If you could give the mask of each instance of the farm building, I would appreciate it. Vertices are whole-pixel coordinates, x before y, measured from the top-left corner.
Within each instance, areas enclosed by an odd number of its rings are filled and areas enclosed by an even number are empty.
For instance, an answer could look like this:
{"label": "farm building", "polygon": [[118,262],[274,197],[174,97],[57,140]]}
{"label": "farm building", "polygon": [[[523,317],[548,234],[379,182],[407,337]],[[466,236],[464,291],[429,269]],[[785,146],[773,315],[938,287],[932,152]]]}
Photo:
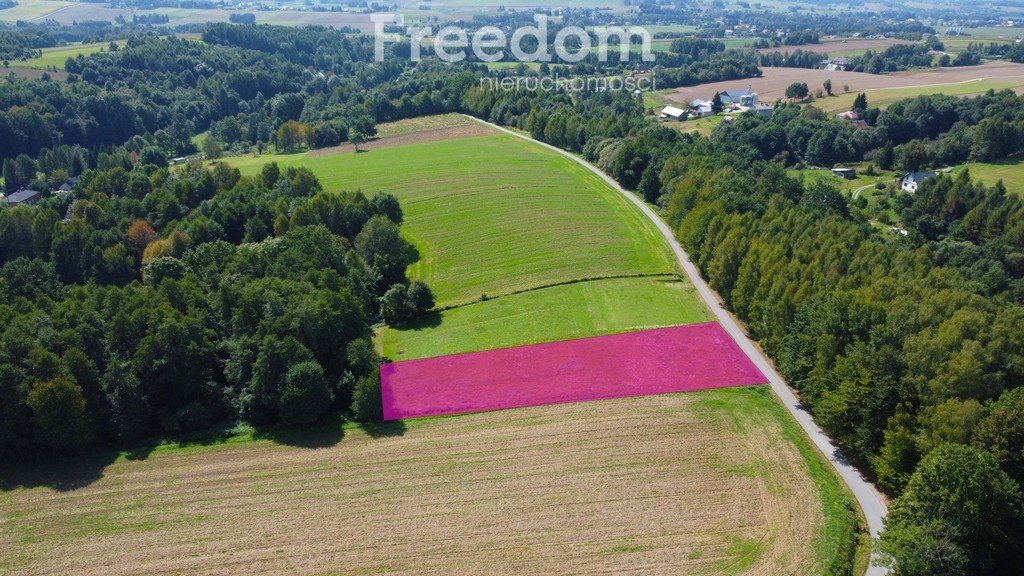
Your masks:
{"label": "farm building", "polygon": [[701,118],[715,115],[714,114],[714,109],[711,101],[696,100],[692,103],[691,110],[691,115],[696,118]]}
{"label": "farm building", "polygon": [[909,193],[916,193],[920,184],[926,180],[936,176],[936,172],[913,172],[904,177],[901,186],[902,190]]}
{"label": "farm building", "polygon": [[22,189],[10,195],[3,197],[2,201],[3,205],[11,207],[21,205],[35,205],[42,197],[42,193],[38,191]]}
{"label": "farm building", "polygon": [[759,95],[752,90],[752,86],[748,86],[747,90],[731,90],[720,93],[720,96],[724,104],[731,104],[749,108],[754,108],[757,104]]}
{"label": "farm building", "polygon": [[856,179],[857,176],[856,169],[850,168],[838,167],[832,169],[832,173],[837,176],[841,178],[851,180]]}
{"label": "farm building", "polygon": [[845,71],[849,69],[850,64],[847,58],[840,57],[828,61],[824,61],[822,64],[823,69],[827,71]]}
{"label": "farm building", "polygon": [[661,112],[660,118],[664,119],[681,120],[686,120],[687,112],[683,109],[672,106],[666,106]]}

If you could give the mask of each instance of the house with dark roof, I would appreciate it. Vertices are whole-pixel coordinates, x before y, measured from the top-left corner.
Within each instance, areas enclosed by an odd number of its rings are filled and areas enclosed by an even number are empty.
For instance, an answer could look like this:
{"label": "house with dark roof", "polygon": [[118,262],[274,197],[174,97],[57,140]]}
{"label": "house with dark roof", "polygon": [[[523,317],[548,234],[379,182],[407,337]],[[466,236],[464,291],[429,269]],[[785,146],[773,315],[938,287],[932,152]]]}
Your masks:
{"label": "house with dark roof", "polygon": [[928,171],[921,172],[913,172],[904,177],[901,184],[902,190],[909,193],[916,193],[921,183],[928,179],[935,177],[937,173]]}
{"label": "house with dark roof", "polygon": [[747,90],[731,90],[720,93],[721,100],[725,103],[751,108],[755,107],[758,103],[758,94],[752,91],[752,86],[748,86]]}
{"label": "house with dark roof", "polygon": [[23,189],[2,198],[2,202],[4,206],[11,207],[21,205],[35,205],[42,197],[42,193],[38,191]]}

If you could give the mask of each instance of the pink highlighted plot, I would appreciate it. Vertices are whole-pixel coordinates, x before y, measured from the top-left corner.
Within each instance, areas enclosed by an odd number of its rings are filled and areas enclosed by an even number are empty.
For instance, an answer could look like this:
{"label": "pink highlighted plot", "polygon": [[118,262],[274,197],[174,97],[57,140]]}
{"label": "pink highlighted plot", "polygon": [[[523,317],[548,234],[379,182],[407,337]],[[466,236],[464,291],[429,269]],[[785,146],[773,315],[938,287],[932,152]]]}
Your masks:
{"label": "pink highlighted plot", "polygon": [[719,324],[708,323],[494,350],[385,364],[380,368],[384,419],[391,420],[475,412],[521,407],[760,384],[768,382]]}

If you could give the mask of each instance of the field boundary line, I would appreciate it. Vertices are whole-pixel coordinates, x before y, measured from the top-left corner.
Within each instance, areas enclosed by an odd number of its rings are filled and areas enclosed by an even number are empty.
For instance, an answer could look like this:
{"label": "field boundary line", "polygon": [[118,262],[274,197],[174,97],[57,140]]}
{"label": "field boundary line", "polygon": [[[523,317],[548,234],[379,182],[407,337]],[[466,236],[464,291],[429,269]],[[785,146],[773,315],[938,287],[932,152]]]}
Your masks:
{"label": "field boundary line", "polygon": [[[653,209],[637,196],[624,188],[610,176],[577,155],[509,129],[466,115],[478,122],[487,124],[505,133],[537,144],[573,160],[592,172],[641,210],[660,231],[670,246],[683,270],[715,317],[748,357],[769,381],[773,391],[821,453],[833,467],[855,498],[866,520],[871,538],[877,538],[882,531],[887,513],[887,506],[881,494],[843,454],[838,446],[817,424],[805,406],[775,368],[773,363],[749,337],[739,322],[725,308],[721,300],[702,277],[669,226]],[[869,565],[865,576],[883,576],[890,573],[887,567]],[[872,560],[877,559],[877,550],[873,545]]]}
{"label": "field boundary line", "polygon": [[683,280],[682,276],[676,273],[639,273],[637,274],[630,274],[588,277],[567,280],[525,288],[493,295],[485,294],[471,301],[460,302],[436,308],[436,311],[441,312],[457,309],[480,303],[492,301],[508,297],[546,289],[605,280],[659,278],[673,278]]}

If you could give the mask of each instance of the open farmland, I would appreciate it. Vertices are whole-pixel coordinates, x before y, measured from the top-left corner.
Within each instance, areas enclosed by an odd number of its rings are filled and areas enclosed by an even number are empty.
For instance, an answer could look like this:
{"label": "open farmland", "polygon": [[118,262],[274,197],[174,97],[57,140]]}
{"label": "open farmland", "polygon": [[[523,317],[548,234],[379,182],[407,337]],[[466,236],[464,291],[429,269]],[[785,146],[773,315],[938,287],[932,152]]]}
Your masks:
{"label": "open farmland", "polygon": [[420,260],[409,269],[412,277],[426,281],[434,289],[440,306],[464,304],[482,299],[567,282],[608,277],[676,273],[668,251],[652,224],[594,175],[568,159],[508,135],[496,134],[383,148],[360,154],[305,154],[232,159],[245,173],[254,174],[265,161],[275,160],[284,165],[303,165],[314,171],[328,191],[357,190],[390,192],[401,200],[406,216],[405,232],[420,254]]}
{"label": "open farmland", "polygon": [[[849,87],[851,93],[867,91],[871,101],[871,91],[882,89],[901,89],[912,95],[944,93],[955,93],[964,96],[963,87],[967,86],[971,93],[980,93],[992,88],[1024,88],[1024,65],[1007,62],[992,62],[972,67],[934,69],[901,73],[876,75],[864,73],[786,68],[763,68],[763,77],[759,78],[714,83],[682,88],[665,95],[667,99],[677,102],[688,103],[696,99],[710,98],[716,92],[752,86],[763,102],[772,102],[779,99],[785,99],[785,89],[794,82],[806,82],[812,90],[822,86],[825,80],[831,79],[837,93],[842,92],[844,85]],[[819,101],[819,105],[827,109],[844,105],[846,101],[837,96]],[[849,96],[850,104],[855,96]]]}
{"label": "open farmland", "polygon": [[646,328],[706,322],[711,318],[690,284],[674,276],[610,279],[555,286],[475,303],[445,311],[416,325],[382,329],[379,334],[384,356],[393,360],[403,360],[578,338],[590,335],[610,334]]}
{"label": "open farmland", "polygon": [[910,42],[889,38],[856,38],[858,39],[825,40],[817,44],[807,44],[766,48],[757,50],[762,53],[792,53],[798,50],[825,53],[832,57],[860,55],[869,50],[880,51],[897,44],[906,44]]}
{"label": "open farmland", "polygon": [[74,58],[80,55],[86,56],[109,49],[110,42],[102,42],[98,43],[80,44],[43,49],[41,57],[24,61],[11,61],[11,67],[24,67],[48,69],[52,67],[62,71],[68,58]]}
{"label": "open farmland", "polygon": [[65,466],[56,478],[45,470],[14,482],[27,486],[0,493],[0,573],[35,574],[370,574],[651,573],[784,575],[821,573],[836,556],[854,520],[845,494],[766,388],[726,390],[533,408],[413,422],[376,439],[354,428],[330,431],[294,447],[263,440],[193,448],[161,447],[146,457],[120,458],[89,479],[72,475]]}
{"label": "open farmland", "polygon": [[971,177],[989,186],[994,186],[997,182],[1002,181],[1008,192],[1024,197],[1024,163],[1019,159],[1010,159],[1005,161],[990,163],[971,163],[953,170],[954,175],[965,169],[969,169]]}
{"label": "open farmland", "polygon": [[74,2],[68,2],[60,0],[19,0],[18,5],[11,8],[0,10],[0,22],[7,22],[28,21],[40,19],[56,11],[69,6],[73,6]]}

